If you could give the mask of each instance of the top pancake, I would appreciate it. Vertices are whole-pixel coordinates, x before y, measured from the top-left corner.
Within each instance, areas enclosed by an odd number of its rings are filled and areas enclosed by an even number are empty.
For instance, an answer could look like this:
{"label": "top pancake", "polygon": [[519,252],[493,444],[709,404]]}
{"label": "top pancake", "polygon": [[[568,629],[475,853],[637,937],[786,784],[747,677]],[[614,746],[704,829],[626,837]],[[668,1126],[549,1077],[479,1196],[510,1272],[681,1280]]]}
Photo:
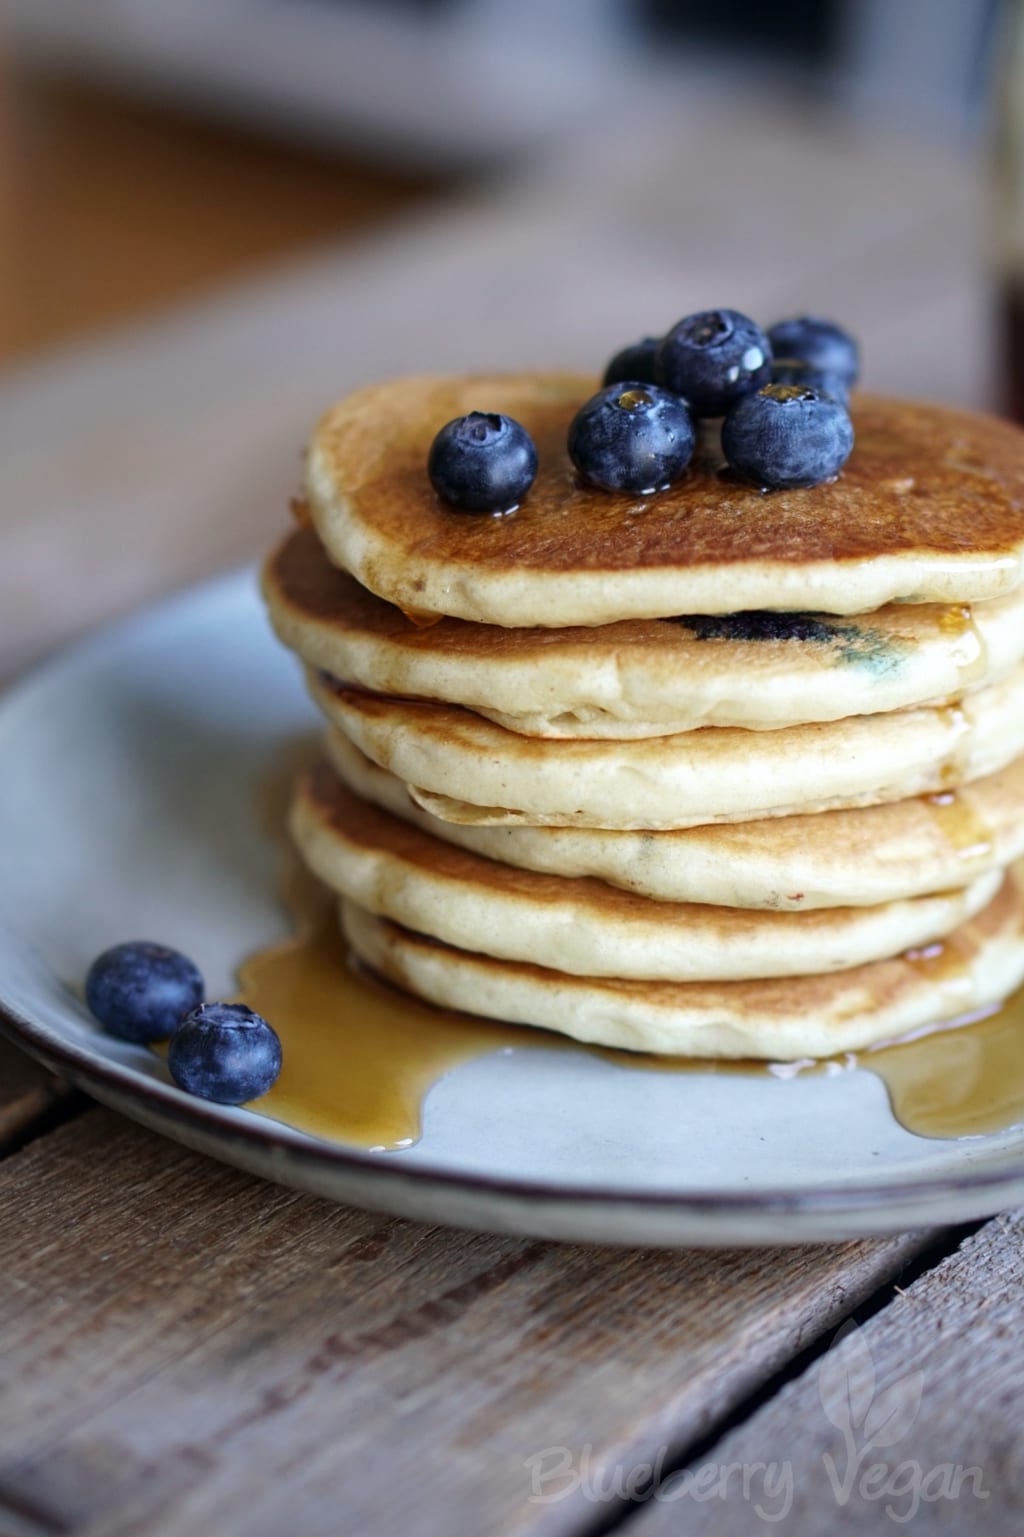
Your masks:
{"label": "top pancake", "polygon": [[[331,558],[374,592],[415,615],[443,614],[505,626],[596,625],[624,619],[771,609],[856,614],[893,602],[973,602],[1016,589],[1024,575],[1024,433],[1009,423],[950,408],[864,396],[852,407],[857,443],[837,481],[808,489],[770,492],[738,482],[723,466],[715,427],[706,428],[690,471],[670,490],[647,497],[596,491],[579,483],[565,450],[566,427],[578,406],[598,387],[596,379],[567,373],[450,377],[411,377],[363,388],[332,407],[316,427],[309,448],[306,487],[310,516]],[[458,512],[439,500],[427,479],[426,460],[432,437],[447,420],[471,410],[506,412],[524,424],[537,443],[540,467],[536,482],[515,513],[501,517]]]}

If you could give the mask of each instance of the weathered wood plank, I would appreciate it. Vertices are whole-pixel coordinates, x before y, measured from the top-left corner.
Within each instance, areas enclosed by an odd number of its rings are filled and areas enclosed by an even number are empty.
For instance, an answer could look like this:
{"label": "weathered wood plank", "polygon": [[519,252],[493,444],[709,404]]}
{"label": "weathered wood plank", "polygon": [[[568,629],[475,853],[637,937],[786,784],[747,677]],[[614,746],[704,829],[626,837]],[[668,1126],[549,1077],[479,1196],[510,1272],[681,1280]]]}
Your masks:
{"label": "weathered wood plank", "polygon": [[13,1144],[17,1144],[31,1127],[49,1115],[58,1101],[65,1097],[69,1091],[62,1082],[4,1040],[0,1039],[0,1157]]}
{"label": "weathered wood plank", "polygon": [[110,1533],[244,1532],[246,1537],[347,1531],[460,1534],[579,1531],[594,1515],[581,1494],[549,1504],[530,1501],[535,1458],[554,1446],[601,1469],[650,1459],[660,1446],[682,1447],[918,1252],[924,1236],[771,1252],[684,1253],[589,1249],[432,1229],[299,1197],[186,1153],[98,1110],[40,1141],[0,1168],[0,1371],[17,1390],[0,1393],[0,1506],[33,1511],[41,1528]]}
{"label": "weathered wood plank", "polygon": [[993,1220],[861,1327],[844,1328],[823,1357],[685,1472],[666,1479],[658,1496],[624,1527],[629,1537],[747,1536],[761,1516],[786,1537],[816,1537],[823,1532],[865,1533],[911,1526],[915,1532],[968,1531],[980,1537],[1017,1537],[1024,1528],[1024,1369],[1021,1358],[1024,1316],[1024,1212]]}

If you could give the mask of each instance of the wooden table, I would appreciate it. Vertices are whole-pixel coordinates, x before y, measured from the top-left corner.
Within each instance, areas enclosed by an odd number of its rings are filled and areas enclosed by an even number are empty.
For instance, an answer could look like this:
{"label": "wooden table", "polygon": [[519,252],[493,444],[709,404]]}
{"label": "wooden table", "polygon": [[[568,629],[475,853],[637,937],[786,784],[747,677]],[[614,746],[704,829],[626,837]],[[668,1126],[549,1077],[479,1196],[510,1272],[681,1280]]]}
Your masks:
{"label": "wooden table", "polygon": [[[597,1249],[438,1230],[297,1196],[191,1155],[65,1091],[4,1046],[0,1074],[0,1529],[17,1537],[218,1534],[260,1537],[630,1533],[880,1531],[911,1514],[913,1529],[1018,1534],[1024,1525],[1023,1220],[1020,1213],[953,1230],[811,1248],[711,1253]],[[735,302],[764,316],[801,307],[837,310],[863,335],[874,385],[978,401],[989,370],[979,182],[953,153],[760,110],[736,113],[696,101],[645,108],[630,129],[571,147],[530,177],[433,210],[382,235],[61,357],[28,363],[0,382],[0,520],[3,530],[0,663],[9,675],[102,618],[258,549],[280,524],[304,428],[329,397],[372,372],[560,361],[595,365],[614,343],[706,302]],[[636,138],[653,147],[638,176]]]}

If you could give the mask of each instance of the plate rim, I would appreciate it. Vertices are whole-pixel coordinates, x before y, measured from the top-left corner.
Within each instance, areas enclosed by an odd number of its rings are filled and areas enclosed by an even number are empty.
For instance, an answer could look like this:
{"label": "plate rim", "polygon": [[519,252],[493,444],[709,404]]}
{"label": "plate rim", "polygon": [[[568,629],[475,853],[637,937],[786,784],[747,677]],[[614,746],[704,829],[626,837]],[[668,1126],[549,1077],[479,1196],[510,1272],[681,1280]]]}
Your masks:
{"label": "plate rim", "polygon": [[[969,1220],[994,1213],[1024,1197],[1024,1150],[1013,1165],[885,1182],[793,1187],[785,1190],[758,1187],[682,1190],[566,1183],[450,1168],[430,1162],[400,1163],[401,1149],[380,1153],[314,1137],[257,1112],[241,1112],[237,1122],[225,1124],[222,1106],[188,1096],[174,1086],[71,1040],[28,1014],[7,995],[5,980],[0,976],[0,1034],[52,1070],[65,1073],[83,1088],[115,1093],[119,1109],[155,1115],[169,1135],[190,1129],[228,1156],[234,1147],[299,1165],[304,1172],[347,1170],[383,1187],[427,1187],[451,1196],[486,1197],[505,1203],[540,1202],[548,1209],[563,1207],[651,1213],[697,1219],[709,1228],[731,1226],[740,1218],[787,1217],[794,1228],[774,1236],[774,1242],[908,1229],[885,1225],[886,1209],[907,1202],[915,1209],[909,1225],[935,1220],[934,1205],[964,1199],[959,1217],[943,1213],[942,1221]],[[177,611],[227,591],[245,589],[258,602],[257,562],[248,562],[179,588],[93,629],[15,678],[0,694],[0,723],[37,690],[58,685],[62,676],[88,670],[128,641],[135,628],[175,618]],[[840,1225],[825,1234],[809,1229],[834,1217]]]}
{"label": "plate rim", "polygon": [[[581,1206],[690,1215],[703,1219],[776,1216],[817,1218],[883,1215],[891,1203],[906,1201],[922,1209],[912,1222],[928,1223],[930,1205],[959,1195],[994,1193],[1017,1187],[1024,1193],[1024,1165],[955,1176],[929,1177],[880,1185],[853,1184],[774,1190],[752,1186],[744,1189],[676,1191],[643,1188],[561,1184],[453,1169],[431,1163],[401,1164],[400,1149],[379,1153],[316,1138],[256,1112],[244,1112],[228,1126],[221,1117],[222,1106],[186,1096],[174,1086],[141,1074],[137,1069],[71,1043],[14,1009],[0,996],[0,1034],[48,1066],[67,1072],[78,1086],[108,1088],[145,1109],[156,1109],[160,1119],[187,1129],[192,1128],[218,1144],[243,1144],[259,1155],[285,1157],[317,1172],[342,1167],[385,1183],[423,1185],[475,1196],[486,1195],[509,1201],[541,1200],[548,1206]],[[1003,1204],[965,1209],[962,1221],[1003,1209]],[[810,1235],[803,1232],[792,1235],[800,1241]]]}

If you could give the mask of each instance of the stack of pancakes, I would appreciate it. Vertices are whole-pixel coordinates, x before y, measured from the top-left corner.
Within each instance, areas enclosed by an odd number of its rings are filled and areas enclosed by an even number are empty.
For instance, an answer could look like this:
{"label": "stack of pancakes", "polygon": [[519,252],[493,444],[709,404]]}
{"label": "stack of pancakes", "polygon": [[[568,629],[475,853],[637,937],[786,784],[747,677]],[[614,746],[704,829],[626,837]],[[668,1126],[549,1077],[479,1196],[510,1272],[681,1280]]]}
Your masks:
{"label": "stack of pancakes", "polygon": [[[566,425],[595,382],[573,375],[400,380],[362,390],[329,410],[312,435],[299,527],[267,561],[263,587],[277,635],[306,663],[310,688],[327,721],[325,762],[297,785],[291,827],[304,860],[340,897],[341,921],[354,954],[393,983],[437,1004],[631,1049],[712,1057],[804,1058],[853,1049],[996,1005],[1024,979],[1024,898],[1009,867],[1024,851],[1024,436],[1006,423],[936,407],[865,397],[854,405],[855,451],[835,483],[766,494],[731,477],[707,429],[690,471],[673,489],[644,498],[581,486],[565,453]],[[519,510],[501,517],[460,512],[439,501],[426,478],[427,451],[439,427],[471,409],[515,416],[536,440],[541,471]]]}

